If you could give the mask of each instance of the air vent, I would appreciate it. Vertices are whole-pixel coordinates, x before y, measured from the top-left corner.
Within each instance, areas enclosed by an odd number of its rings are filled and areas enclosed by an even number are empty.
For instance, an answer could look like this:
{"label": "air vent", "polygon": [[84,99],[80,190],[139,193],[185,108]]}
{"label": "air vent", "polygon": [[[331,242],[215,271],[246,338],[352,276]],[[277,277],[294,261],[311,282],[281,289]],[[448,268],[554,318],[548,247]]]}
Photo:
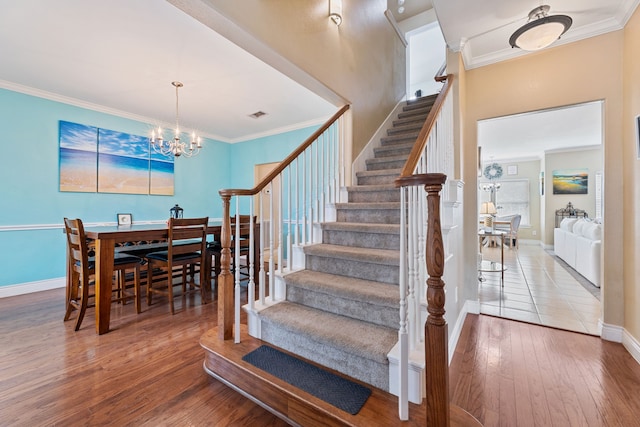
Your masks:
{"label": "air vent", "polygon": [[263,116],[267,115],[268,114],[262,111],[259,111],[254,113],[248,116],[251,117],[255,119],[257,119]]}

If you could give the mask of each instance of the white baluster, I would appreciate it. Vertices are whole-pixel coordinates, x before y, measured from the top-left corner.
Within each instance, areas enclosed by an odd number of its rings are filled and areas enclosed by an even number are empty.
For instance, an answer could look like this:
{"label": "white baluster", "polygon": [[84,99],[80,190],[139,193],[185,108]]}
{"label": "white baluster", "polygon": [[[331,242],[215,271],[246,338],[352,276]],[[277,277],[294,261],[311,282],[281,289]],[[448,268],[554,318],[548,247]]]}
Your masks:
{"label": "white baluster", "polygon": [[278,191],[279,196],[276,215],[276,219],[279,225],[278,230],[278,242],[277,255],[278,265],[277,270],[280,274],[282,273],[283,247],[284,244],[283,239],[284,230],[283,213],[284,209],[283,204],[283,177],[282,172],[279,176],[278,183],[279,186]]}
{"label": "white baluster", "polygon": [[400,295],[399,326],[398,337],[400,346],[399,365],[398,400],[399,398],[399,413],[400,419],[404,420],[408,419],[408,356],[409,352],[407,326],[407,303],[406,299],[407,291],[407,247],[406,194],[405,188],[401,188],[400,237],[400,262],[399,289]]}
{"label": "white baluster", "polygon": [[236,197],[236,220],[234,236],[233,236],[235,248],[234,264],[235,276],[235,285],[234,289],[235,303],[234,317],[235,321],[234,340],[235,344],[240,342],[240,268],[240,251],[239,236],[240,226],[239,201],[240,197]]}
{"label": "white baluster", "polygon": [[265,260],[264,261],[265,252],[264,254],[265,244],[265,227],[263,203],[263,189],[259,195],[259,202],[260,224],[260,263],[259,270],[260,268],[259,281],[259,300],[261,305],[265,305],[266,291],[265,293],[266,283],[266,272],[264,268]]}
{"label": "white baluster", "polygon": [[269,184],[269,252],[269,294],[272,301],[273,301],[275,296],[274,281],[274,238],[275,240],[274,231],[274,214],[273,191],[273,180]]}
{"label": "white baluster", "polygon": [[249,202],[250,206],[249,210],[250,218],[249,228],[250,226],[249,237],[249,253],[247,262],[249,266],[248,299],[249,310],[253,311],[255,306],[255,291],[254,268],[255,268],[254,261],[254,244],[255,240],[254,231],[254,198],[249,196]]}

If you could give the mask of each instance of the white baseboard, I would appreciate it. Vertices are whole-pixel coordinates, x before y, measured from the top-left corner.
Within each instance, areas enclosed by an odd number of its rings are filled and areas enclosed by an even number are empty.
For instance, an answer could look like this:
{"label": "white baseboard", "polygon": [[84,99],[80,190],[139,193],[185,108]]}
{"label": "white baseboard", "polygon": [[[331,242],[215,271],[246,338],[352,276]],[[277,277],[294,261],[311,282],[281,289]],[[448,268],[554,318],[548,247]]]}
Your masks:
{"label": "white baseboard", "polygon": [[623,327],[602,323],[601,334],[601,338],[605,340],[619,343],[623,343],[623,336],[625,332]]}
{"label": "white baseboard", "polygon": [[60,278],[48,279],[40,281],[37,281],[20,284],[5,286],[0,286],[0,298],[2,298],[20,295],[53,289],[62,288],[66,287],[66,280],[65,276]]}
{"label": "white baseboard", "polygon": [[640,364],[640,342],[633,337],[628,331],[624,330],[622,338],[622,344],[636,361]]}

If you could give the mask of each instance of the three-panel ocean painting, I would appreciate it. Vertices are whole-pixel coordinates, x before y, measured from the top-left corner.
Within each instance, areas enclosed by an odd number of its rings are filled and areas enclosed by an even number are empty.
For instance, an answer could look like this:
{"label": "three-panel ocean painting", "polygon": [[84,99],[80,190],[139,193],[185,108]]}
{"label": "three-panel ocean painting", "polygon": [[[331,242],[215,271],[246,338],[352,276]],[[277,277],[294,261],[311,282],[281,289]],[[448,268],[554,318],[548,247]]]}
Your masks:
{"label": "three-panel ocean painting", "polygon": [[160,154],[151,149],[149,138],[60,120],[59,148],[60,170],[60,191],[75,192],[90,192],[134,194],[174,195],[174,157]]}

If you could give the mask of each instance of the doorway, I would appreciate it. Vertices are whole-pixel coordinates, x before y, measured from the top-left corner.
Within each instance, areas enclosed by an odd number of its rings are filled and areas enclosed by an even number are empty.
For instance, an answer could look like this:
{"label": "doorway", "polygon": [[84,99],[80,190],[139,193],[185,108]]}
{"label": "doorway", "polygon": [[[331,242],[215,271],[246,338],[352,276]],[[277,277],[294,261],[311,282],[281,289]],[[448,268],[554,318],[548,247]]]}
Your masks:
{"label": "doorway", "polygon": [[[483,202],[493,201],[495,205],[494,219],[517,213],[522,215],[522,222],[518,232],[518,248],[505,248],[505,288],[491,288],[493,277],[479,285],[481,312],[556,327],[599,335],[597,325],[601,315],[600,290],[593,285],[554,253],[555,212],[570,203],[577,208],[586,210],[591,221],[601,221],[602,207],[602,182],[597,180],[603,176],[603,102],[597,101],[587,103],[478,121],[479,170],[478,175],[478,213]],[[587,191],[583,194],[562,194],[554,190],[553,178],[564,171],[575,169],[584,170],[588,177]]]}

